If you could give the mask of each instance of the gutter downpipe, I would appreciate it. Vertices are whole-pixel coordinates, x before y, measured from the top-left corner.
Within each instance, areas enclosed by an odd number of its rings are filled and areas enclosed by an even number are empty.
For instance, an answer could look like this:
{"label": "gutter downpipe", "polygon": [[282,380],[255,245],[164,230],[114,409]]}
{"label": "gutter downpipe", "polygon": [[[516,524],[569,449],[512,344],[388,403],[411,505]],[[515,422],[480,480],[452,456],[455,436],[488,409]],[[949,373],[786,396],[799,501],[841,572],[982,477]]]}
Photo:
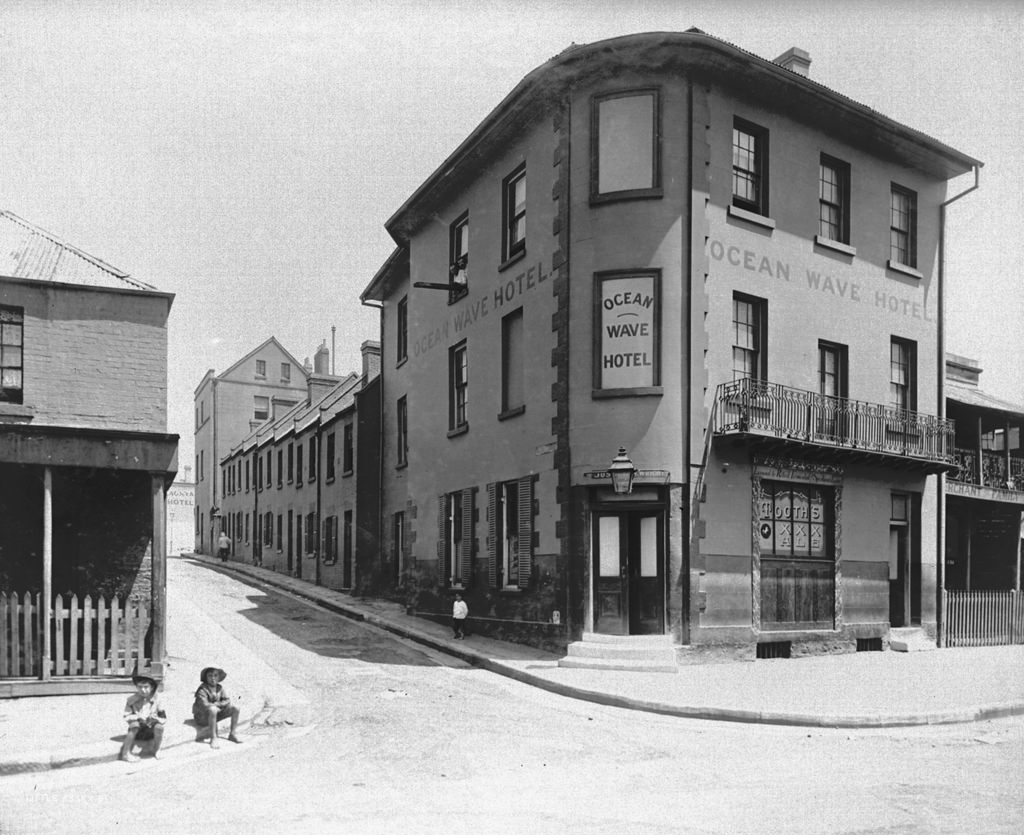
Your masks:
{"label": "gutter downpipe", "polygon": [[[937,334],[938,353],[937,362],[937,385],[938,397],[937,408],[940,419],[945,419],[946,414],[945,401],[945,263],[946,217],[947,207],[956,201],[979,188],[981,162],[973,166],[975,184],[940,204],[939,248],[937,302],[938,307]],[[937,544],[937,591],[939,599],[937,630],[938,644],[940,648],[946,646],[945,539],[945,471],[937,475],[937,505],[936,522]]]}
{"label": "gutter downpipe", "polygon": [[322,502],[321,491],[323,466],[321,466],[322,450],[322,425],[323,411],[322,407],[318,407],[317,416],[317,424],[314,436],[316,441],[316,455],[314,460],[311,456],[311,465],[316,467],[316,535],[314,541],[315,568],[314,575],[314,585],[321,586],[321,568],[322,540],[324,533],[324,529],[322,517]]}
{"label": "gutter downpipe", "polygon": [[[383,425],[384,405],[384,371],[385,367],[384,356],[384,303],[368,299],[361,299],[361,304],[379,310],[379,332],[381,336],[381,357],[379,373],[380,379],[378,401],[379,426],[377,431],[378,457],[378,484],[377,537],[378,559],[382,564],[385,526],[384,518],[385,494],[384,474],[385,470],[384,451],[384,429]],[[396,587],[400,584],[403,553],[395,551],[395,564],[391,579]],[[403,529],[403,540],[405,534]],[[357,446],[359,441],[357,436]]]}

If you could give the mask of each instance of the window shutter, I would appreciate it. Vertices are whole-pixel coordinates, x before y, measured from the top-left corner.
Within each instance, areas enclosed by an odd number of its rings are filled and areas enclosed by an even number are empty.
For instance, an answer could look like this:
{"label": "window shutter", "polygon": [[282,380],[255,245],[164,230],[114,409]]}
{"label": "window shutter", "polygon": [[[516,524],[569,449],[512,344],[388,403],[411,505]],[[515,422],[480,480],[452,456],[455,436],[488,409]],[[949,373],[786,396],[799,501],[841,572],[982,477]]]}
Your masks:
{"label": "window shutter", "polygon": [[488,587],[494,589],[497,585],[497,530],[497,519],[500,511],[497,505],[498,487],[497,483],[488,483],[487,488],[487,512],[488,530],[487,543],[488,565]]}
{"label": "window shutter", "polygon": [[532,572],[533,513],[533,477],[523,477],[518,484],[518,536],[517,549],[519,577],[518,584],[521,589],[528,587]]}
{"label": "window shutter", "polygon": [[462,491],[462,498],[461,539],[456,576],[461,583],[468,586],[472,575],[472,562],[474,526],[473,522],[474,510],[474,491],[471,487]]}
{"label": "window shutter", "polygon": [[446,497],[443,493],[438,496],[438,532],[437,547],[438,567],[439,575],[443,582],[447,583],[451,577],[446,564],[447,547],[447,534]]}

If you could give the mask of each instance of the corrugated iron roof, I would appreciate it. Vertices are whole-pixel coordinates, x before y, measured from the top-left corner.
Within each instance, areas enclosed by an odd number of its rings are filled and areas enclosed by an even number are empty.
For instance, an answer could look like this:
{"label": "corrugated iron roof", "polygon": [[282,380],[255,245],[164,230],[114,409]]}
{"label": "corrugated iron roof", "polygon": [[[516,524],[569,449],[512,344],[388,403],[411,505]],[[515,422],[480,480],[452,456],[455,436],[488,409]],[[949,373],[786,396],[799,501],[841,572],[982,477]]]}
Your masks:
{"label": "corrugated iron roof", "polygon": [[154,291],[158,288],[133,278],[128,274],[77,248],[8,211],[0,210],[0,276],[110,288]]}
{"label": "corrugated iron roof", "polygon": [[946,395],[947,399],[970,406],[992,410],[1011,413],[1018,416],[1024,416],[1024,405],[1014,403],[997,398],[976,388],[960,386],[947,381],[946,388]]}

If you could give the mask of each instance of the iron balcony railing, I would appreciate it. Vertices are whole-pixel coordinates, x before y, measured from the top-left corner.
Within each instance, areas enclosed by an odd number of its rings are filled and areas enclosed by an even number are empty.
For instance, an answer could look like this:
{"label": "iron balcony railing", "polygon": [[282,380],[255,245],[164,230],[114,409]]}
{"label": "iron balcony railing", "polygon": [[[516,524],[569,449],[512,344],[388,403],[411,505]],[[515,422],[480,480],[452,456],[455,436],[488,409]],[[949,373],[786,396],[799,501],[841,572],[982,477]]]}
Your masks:
{"label": "iron balcony railing", "polygon": [[1019,491],[1024,491],[1024,458],[1013,455],[1009,456],[1009,467],[1007,470],[1007,459],[1005,451],[980,450],[981,466],[981,473],[979,478],[979,449],[954,448],[954,456],[957,470],[948,474],[951,480],[966,484]]}
{"label": "iron balcony railing", "polygon": [[714,425],[716,434],[753,434],[828,447],[899,456],[930,462],[954,464],[954,421],[935,416],[852,399],[828,396],[775,383],[747,378],[718,386]]}

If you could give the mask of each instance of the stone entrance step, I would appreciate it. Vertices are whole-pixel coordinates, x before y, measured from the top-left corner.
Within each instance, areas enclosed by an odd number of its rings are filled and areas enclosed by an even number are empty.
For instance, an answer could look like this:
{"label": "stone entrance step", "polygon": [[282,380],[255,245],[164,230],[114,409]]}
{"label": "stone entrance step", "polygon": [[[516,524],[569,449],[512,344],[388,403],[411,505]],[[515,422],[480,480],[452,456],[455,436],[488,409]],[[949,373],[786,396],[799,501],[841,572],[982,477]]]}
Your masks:
{"label": "stone entrance step", "polygon": [[584,633],[581,640],[571,643],[567,649],[567,655],[558,662],[561,667],[573,668],[654,672],[678,672],[676,650],[671,635],[618,636],[595,633]]}
{"label": "stone entrance step", "polygon": [[889,646],[891,651],[904,652],[928,651],[937,649],[936,642],[920,627],[899,627],[890,629],[889,638]]}

